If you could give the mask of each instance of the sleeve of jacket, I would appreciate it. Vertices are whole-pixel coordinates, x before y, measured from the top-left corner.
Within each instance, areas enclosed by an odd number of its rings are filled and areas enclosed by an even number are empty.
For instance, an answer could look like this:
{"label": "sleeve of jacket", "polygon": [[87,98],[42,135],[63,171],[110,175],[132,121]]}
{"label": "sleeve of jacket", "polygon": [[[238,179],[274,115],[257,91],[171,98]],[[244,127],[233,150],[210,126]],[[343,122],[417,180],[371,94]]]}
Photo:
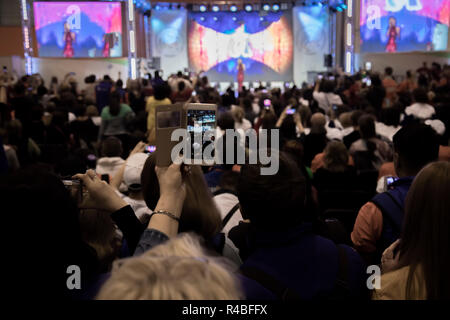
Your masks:
{"label": "sleeve of jacket", "polygon": [[131,253],[135,252],[137,246],[141,237],[141,236],[145,229],[145,227],[139,220],[136,216],[132,208],[129,205],[111,214],[111,218],[122,232],[127,242],[130,254]]}
{"label": "sleeve of jacket", "polygon": [[354,228],[351,234],[351,239],[354,246],[358,252],[370,253],[376,251],[376,242],[380,239],[383,226],[383,219],[382,214],[378,207],[374,204],[372,202],[368,202],[361,208],[356,219],[355,223]]}
{"label": "sleeve of jacket", "polygon": [[158,245],[163,243],[169,240],[168,236],[158,230],[154,229],[146,229],[143,233],[141,237],[134,253],[134,256],[138,256],[147,251]]}

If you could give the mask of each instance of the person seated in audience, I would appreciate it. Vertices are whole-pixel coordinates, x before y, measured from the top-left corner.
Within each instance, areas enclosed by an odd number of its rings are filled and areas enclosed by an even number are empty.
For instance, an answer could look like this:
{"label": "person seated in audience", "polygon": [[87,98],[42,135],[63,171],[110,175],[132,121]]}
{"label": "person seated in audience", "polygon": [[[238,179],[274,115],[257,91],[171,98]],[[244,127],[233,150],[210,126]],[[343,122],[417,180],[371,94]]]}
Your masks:
{"label": "person seated in audience", "polygon": [[[50,172],[48,167],[35,165],[18,171],[0,179],[0,192],[5,200],[2,207],[3,221],[7,227],[2,234],[2,240],[15,239],[13,243],[5,247],[5,253],[10,260],[2,269],[9,275],[1,282],[11,298],[31,297],[35,300],[52,300],[83,299],[90,298],[96,293],[90,290],[99,279],[99,263],[95,250],[84,242],[81,236],[77,203],[66,188],[60,178]],[[80,290],[70,290],[67,283],[74,285],[74,281],[68,281],[69,276],[75,274],[72,265],[81,269]],[[30,263],[33,263],[33,274],[40,275],[35,277],[31,287],[29,277],[23,276],[30,273]],[[17,236],[17,230],[24,236]],[[14,226],[20,226],[18,230]]]}
{"label": "person seated in audience", "polygon": [[95,97],[98,109],[100,113],[102,112],[103,108],[107,106],[110,101],[111,89],[113,85],[112,79],[111,79],[109,75],[104,75],[103,79],[95,86]]}
{"label": "person seated in audience", "polygon": [[235,171],[229,170],[223,173],[220,179],[219,183],[218,188],[213,194],[213,199],[220,213],[222,220],[222,231],[227,237],[230,230],[231,229],[239,224],[239,222],[243,220],[242,215],[240,211],[239,205],[239,201],[237,197],[237,192],[236,190],[239,177],[239,173]]}
{"label": "person seated in audience", "polygon": [[357,170],[368,170],[373,169],[378,170],[383,162],[387,162],[392,160],[392,151],[389,145],[384,141],[376,137],[375,122],[371,115],[364,115],[360,117],[358,122],[361,138],[353,143],[350,148],[349,151],[353,158],[354,159]]}
{"label": "person seated in audience", "polygon": [[121,156],[123,155],[122,142],[118,138],[114,137],[109,137],[102,142],[101,147],[100,153],[101,157],[97,161],[95,170],[98,175],[108,175],[108,179],[111,180],[117,173],[125,163]]}
{"label": "person seated in audience", "polygon": [[234,120],[234,129],[237,130],[243,131],[242,133],[252,128],[252,123],[251,125],[250,121],[245,118],[245,112],[243,108],[239,107],[235,107],[231,112]]}
{"label": "person seated in audience", "polygon": [[448,273],[450,266],[450,201],[448,195],[450,188],[450,162],[436,162],[428,165],[417,174],[410,188],[406,198],[404,220],[400,238],[384,251],[382,259],[382,275],[380,281],[381,288],[375,289],[372,298],[376,300],[450,300],[450,277]]}
{"label": "person seated in audience", "polygon": [[368,90],[366,94],[366,98],[369,103],[376,111],[378,114],[381,110],[383,105],[383,101],[385,101],[385,98],[387,94],[379,75],[377,74],[372,74],[370,77],[371,81],[371,85]]}
{"label": "person seated in audience", "polygon": [[202,247],[202,241],[199,237],[192,234],[183,234],[145,252],[139,256],[117,261],[114,265],[111,276],[102,287],[96,299],[101,300],[239,300],[244,298],[239,280],[232,272],[232,268],[226,260],[213,256]]}
{"label": "person seated in audience", "polygon": [[414,103],[410,106],[405,109],[405,113],[407,116],[411,116],[417,119],[422,120],[430,119],[435,115],[435,111],[434,107],[428,104],[429,101],[426,90],[422,88],[418,88],[413,91]]}
{"label": "person seated in audience", "polygon": [[400,93],[412,93],[417,87],[417,85],[412,73],[409,69],[406,73],[406,78],[398,85],[397,90]]}
{"label": "person seated in audience", "polygon": [[[216,206],[211,194],[207,187],[201,168],[198,166],[190,166],[185,176],[185,187],[187,195],[182,204],[182,215],[180,219],[179,232],[194,232],[205,239],[211,249],[230,259],[237,265],[241,265],[241,260],[232,242],[227,239],[221,231],[222,229],[220,212]],[[160,195],[160,187],[155,169],[156,165],[156,156],[157,150],[148,157],[141,175],[142,189],[144,194],[144,198],[148,208],[154,212]],[[143,230],[138,228],[133,229],[133,238],[130,242],[127,238],[130,248],[130,252],[134,252],[137,243]],[[124,230],[118,222],[119,229]]]}
{"label": "person seated in audience", "polygon": [[[248,255],[240,269],[245,278],[243,284],[247,299],[269,298],[282,299],[320,299],[337,298],[342,299],[363,297],[365,292],[365,269],[362,260],[354,250],[344,245],[336,246],[332,241],[315,235],[309,223],[303,223],[305,213],[305,179],[292,159],[284,153],[280,153],[278,172],[274,175],[260,175],[261,165],[251,164],[242,166],[238,187],[238,196],[243,217],[250,220],[250,229],[247,235],[246,250]],[[346,267],[340,266],[340,261],[346,261]],[[260,285],[266,290],[261,290]]]}
{"label": "person seated in audience", "polygon": [[146,145],[144,142],[139,142],[130,154],[126,161],[113,177],[110,185],[117,190],[119,190],[122,183],[126,186],[128,195],[123,194],[119,192],[117,193],[129,204],[130,204],[138,219],[144,224],[147,222],[152,212],[147,206],[144,199],[144,195],[142,189],[141,176],[143,168],[148,157],[144,152]]}
{"label": "person seated in audience", "polygon": [[101,115],[102,120],[101,125],[99,131],[99,140],[105,139],[107,137],[111,136],[115,136],[121,140],[124,150],[124,154],[128,154],[130,150],[129,141],[129,134],[128,125],[134,117],[135,115],[131,108],[127,105],[120,102],[120,96],[117,92],[113,92],[110,96],[110,100],[109,105],[103,108]]}
{"label": "person seated in audience", "polygon": [[386,92],[386,99],[390,100],[392,103],[395,99],[398,85],[393,75],[393,69],[392,67],[388,67],[386,68],[385,69],[385,75],[383,80],[382,81],[383,87],[385,88]]}
{"label": "person seated in audience", "polygon": [[353,166],[349,166],[349,154],[344,144],[337,141],[330,141],[327,145],[324,151],[323,163],[323,167],[319,168],[314,174],[313,183],[319,194],[319,202],[320,200],[320,195],[323,190],[328,190],[332,189],[341,191],[344,190],[353,190],[357,188],[356,177],[356,172]]}
{"label": "person seated in audience", "polygon": [[154,87],[154,95],[148,98],[146,102],[146,111],[148,115],[147,122],[147,133],[148,141],[150,145],[155,145],[156,141],[156,130],[155,126],[156,116],[156,107],[162,105],[169,105],[172,103],[169,97],[171,93],[169,85],[167,83],[163,83]]}
{"label": "person seated in audience", "polygon": [[177,82],[177,85],[176,90],[172,90],[171,99],[173,103],[181,102],[185,102],[189,100],[189,99],[192,95],[192,90],[191,88],[187,86],[186,82],[183,78]]}
{"label": "person seated in audience", "polygon": [[319,153],[323,151],[328,141],[326,134],[327,132],[325,128],[326,120],[324,115],[320,113],[314,113],[311,118],[311,129],[309,134],[305,135],[301,138],[304,148],[304,160],[306,166],[310,167],[312,159]]}
{"label": "person seated in audience", "polygon": [[86,115],[86,107],[83,105],[79,105],[74,111],[76,119],[69,124],[69,131],[75,147],[93,148],[92,142],[95,142],[98,136],[98,127],[94,123],[91,118]]}
{"label": "person seated in audience", "polygon": [[404,202],[409,189],[414,178],[421,169],[430,162],[435,161],[438,156],[439,145],[435,132],[428,126],[421,124],[410,124],[398,131],[394,137],[394,159],[395,171],[399,179],[390,185],[387,191],[376,196],[361,208],[356,219],[351,236],[354,247],[371,262],[378,263],[382,252],[398,238],[400,234],[404,216]]}
{"label": "person seated in audience", "polygon": [[317,101],[319,108],[322,112],[326,114],[332,109],[333,105],[341,105],[343,104],[342,100],[339,96],[334,93],[334,82],[329,80],[322,81],[318,80],[315,87],[313,94],[313,98]]}
{"label": "person seated in audience", "polygon": [[376,130],[376,134],[383,138],[384,138],[391,142],[396,132],[401,129],[400,122],[400,118],[401,114],[399,108],[395,107],[388,108],[382,109],[381,114],[380,112],[382,122],[376,122],[375,125]]}
{"label": "person seated in audience", "polygon": [[348,149],[350,149],[351,145],[355,142],[360,139],[361,136],[359,130],[359,126],[358,122],[360,117],[364,114],[361,110],[356,110],[351,113],[351,119],[353,130],[348,130],[349,132],[347,133],[343,132],[343,142],[347,148]]}

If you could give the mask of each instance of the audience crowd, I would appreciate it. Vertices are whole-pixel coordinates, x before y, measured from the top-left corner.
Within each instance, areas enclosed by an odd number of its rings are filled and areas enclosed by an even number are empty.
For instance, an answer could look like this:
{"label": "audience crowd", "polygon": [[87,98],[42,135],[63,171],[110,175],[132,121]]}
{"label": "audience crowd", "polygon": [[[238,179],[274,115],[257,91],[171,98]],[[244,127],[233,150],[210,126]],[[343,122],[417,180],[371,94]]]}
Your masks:
{"label": "audience crowd", "polygon": [[[261,85],[235,91],[232,85],[223,93],[204,76],[189,76],[180,72],[164,80],[158,72],[143,79],[113,81],[107,74],[101,79],[89,75],[81,91],[73,75],[69,74],[60,82],[56,77],[47,85],[39,74],[13,79],[4,75],[0,105],[0,193],[3,198],[8,261],[5,265],[12,296],[32,295],[43,298],[92,299],[303,299],[307,300],[378,299],[450,299],[450,114],[450,66],[434,63],[400,77],[393,68],[386,68],[384,74],[362,71],[354,75],[325,73],[314,83],[280,89]],[[279,130],[279,169],[275,175],[260,175],[261,164],[218,164],[209,167],[176,165],[156,167],[156,106],[177,102],[213,103],[218,106],[218,130],[222,139],[227,138],[226,129],[235,129],[242,134],[252,129],[258,135],[261,129]],[[380,286],[367,287],[367,266],[379,266],[381,271]],[[75,266],[81,270],[81,283],[73,291],[69,270]],[[237,139],[234,148],[247,148],[246,141]]]}

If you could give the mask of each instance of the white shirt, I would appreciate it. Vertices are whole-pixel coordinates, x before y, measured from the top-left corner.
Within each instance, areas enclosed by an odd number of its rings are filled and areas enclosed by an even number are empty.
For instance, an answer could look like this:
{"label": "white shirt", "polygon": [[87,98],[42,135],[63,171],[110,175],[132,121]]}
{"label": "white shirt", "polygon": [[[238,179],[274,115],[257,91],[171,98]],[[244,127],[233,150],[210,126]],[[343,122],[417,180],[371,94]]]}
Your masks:
{"label": "white shirt", "polygon": [[314,91],[313,94],[313,98],[318,102],[319,108],[320,108],[326,112],[334,105],[342,105],[343,103],[340,97],[337,95],[333,93],[329,93],[319,92]]}
{"label": "white shirt", "polygon": [[[220,213],[222,221],[230,211],[235,205],[239,203],[238,197],[233,194],[229,193],[224,193],[217,195],[213,198]],[[239,208],[233,215],[226,225],[222,231],[227,235],[231,229],[239,224],[239,222],[243,220],[242,215]]]}
{"label": "white shirt", "polygon": [[392,142],[393,141],[393,137],[401,128],[401,126],[393,127],[395,126],[389,126],[381,122],[376,122],[375,125],[376,133],[381,136],[387,139]]}
{"label": "white shirt", "polygon": [[250,121],[244,118],[242,122],[242,123],[235,122],[235,130],[239,130],[240,129],[244,131],[244,132],[252,128]]}
{"label": "white shirt", "polygon": [[435,110],[433,106],[427,104],[421,103],[415,103],[405,109],[405,114],[414,116],[415,118],[422,119],[428,119],[432,117],[435,113]]}

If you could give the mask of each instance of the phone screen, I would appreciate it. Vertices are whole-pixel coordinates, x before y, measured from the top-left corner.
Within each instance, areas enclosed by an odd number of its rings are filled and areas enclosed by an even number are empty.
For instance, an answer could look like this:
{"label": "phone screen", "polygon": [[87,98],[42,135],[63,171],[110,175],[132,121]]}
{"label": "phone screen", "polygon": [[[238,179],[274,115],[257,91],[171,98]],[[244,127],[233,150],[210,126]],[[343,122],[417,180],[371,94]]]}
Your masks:
{"label": "phone screen", "polygon": [[150,146],[146,146],[144,152],[149,154],[155,152],[156,150],[156,146],[154,145],[148,145]]}
{"label": "phone screen", "polygon": [[295,113],[295,108],[289,108],[286,113],[286,114],[291,115]]}
{"label": "phone screen", "polygon": [[265,99],[264,102],[264,106],[269,107],[270,107],[271,103],[271,100],[269,99]]}
{"label": "phone screen", "polygon": [[[187,131],[189,136],[191,148],[191,152],[190,159],[203,159],[204,149],[215,142],[209,140],[207,136],[215,134],[216,124],[216,110],[203,110],[187,109]],[[211,155],[214,156],[214,153]]]}
{"label": "phone screen", "polygon": [[386,182],[388,186],[398,180],[398,178],[394,177],[390,176],[392,177],[387,177],[386,180]]}

